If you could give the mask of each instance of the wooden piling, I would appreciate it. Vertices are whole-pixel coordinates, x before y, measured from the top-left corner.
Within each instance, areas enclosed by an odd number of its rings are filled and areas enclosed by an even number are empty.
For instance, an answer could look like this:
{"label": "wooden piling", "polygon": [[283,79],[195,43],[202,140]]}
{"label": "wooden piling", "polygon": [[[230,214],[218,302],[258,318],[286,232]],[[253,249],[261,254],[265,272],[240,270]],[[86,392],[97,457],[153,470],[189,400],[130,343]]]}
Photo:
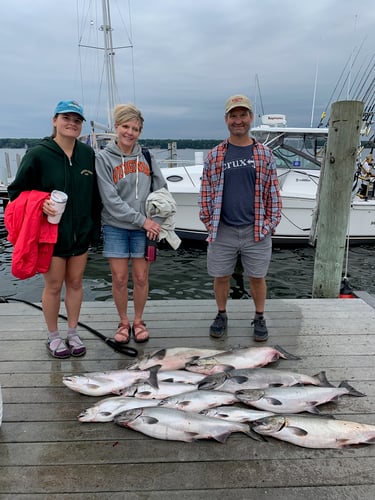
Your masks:
{"label": "wooden piling", "polygon": [[315,258],[312,297],[317,298],[335,298],[339,295],[349,218],[352,187],[356,156],[359,140],[364,103],[359,101],[339,101],[332,104],[331,111],[327,145],[324,165],[321,173],[318,205],[317,242]]}

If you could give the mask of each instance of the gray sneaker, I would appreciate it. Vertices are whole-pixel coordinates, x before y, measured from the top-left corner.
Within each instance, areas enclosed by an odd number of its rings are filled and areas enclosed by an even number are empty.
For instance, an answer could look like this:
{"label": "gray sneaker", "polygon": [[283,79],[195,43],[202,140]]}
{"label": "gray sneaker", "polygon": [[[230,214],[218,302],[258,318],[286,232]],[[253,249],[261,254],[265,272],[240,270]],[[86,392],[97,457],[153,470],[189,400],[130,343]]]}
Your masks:
{"label": "gray sneaker", "polygon": [[266,324],[266,320],[262,318],[254,318],[254,319],[251,324],[254,328],[254,340],[259,342],[266,341],[268,338],[268,332]]}
{"label": "gray sneaker", "polygon": [[221,338],[227,331],[228,318],[226,313],[218,313],[213,322],[210,326],[209,333],[210,331],[210,336],[216,338]]}

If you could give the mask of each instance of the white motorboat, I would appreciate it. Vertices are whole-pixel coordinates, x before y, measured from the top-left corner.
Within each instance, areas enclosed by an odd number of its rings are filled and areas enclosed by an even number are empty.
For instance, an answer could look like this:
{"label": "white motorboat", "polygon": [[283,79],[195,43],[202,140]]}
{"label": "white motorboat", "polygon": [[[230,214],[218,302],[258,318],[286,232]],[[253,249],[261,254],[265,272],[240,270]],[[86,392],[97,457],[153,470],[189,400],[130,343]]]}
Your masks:
{"label": "white motorboat", "polygon": [[[274,241],[283,244],[304,244],[308,243],[313,222],[321,164],[328,135],[328,128],[287,128],[284,115],[277,115],[280,121],[275,123],[275,116],[264,118],[261,126],[252,129],[253,136],[270,147],[275,156],[283,206],[281,221],[274,235]],[[199,219],[198,197],[203,164],[187,166],[178,166],[171,169],[163,169],[169,188],[177,203],[176,230],[180,237],[186,239],[206,239],[205,228]],[[353,194],[351,202],[350,217],[348,234],[350,242],[366,243],[375,242],[375,199],[373,195],[371,182],[367,199],[357,195],[362,181],[354,182],[355,176],[353,171]]]}

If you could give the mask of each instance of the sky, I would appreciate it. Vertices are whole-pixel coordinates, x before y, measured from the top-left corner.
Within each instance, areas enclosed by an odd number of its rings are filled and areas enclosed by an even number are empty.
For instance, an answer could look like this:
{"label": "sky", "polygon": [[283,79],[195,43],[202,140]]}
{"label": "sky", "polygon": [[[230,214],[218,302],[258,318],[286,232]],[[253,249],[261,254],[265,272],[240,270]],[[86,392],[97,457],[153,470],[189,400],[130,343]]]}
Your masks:
{"label": "sky", "polygon": [[[115,48],[114,67],[120,103],[132,102],[141,109],[145,122],[141,138],[182,139],[220,139],[228,136],[224,120],[224,103],[229,96],[238,93],[248,95],[253,103],[256,124],[261,114],[280,113],[285,115],[289,126],[317,126],[322,112],[328,111],[335,100],[357,99],[358,75],[363,75],[374,62],[375,44],[375,5],[373,0],[185,0],[109,0],[111,7],[112,40]],[[87,131],[91,119],[107,124],[107,94],[104,65],[103,33],[100,29],[103,23],[100,2],[85,0],[2,0],[0,42],[0,138],[38,138],[51,134],[51,121],[57,101],[73,98],[83,104],[87,120],[83,131]]]}

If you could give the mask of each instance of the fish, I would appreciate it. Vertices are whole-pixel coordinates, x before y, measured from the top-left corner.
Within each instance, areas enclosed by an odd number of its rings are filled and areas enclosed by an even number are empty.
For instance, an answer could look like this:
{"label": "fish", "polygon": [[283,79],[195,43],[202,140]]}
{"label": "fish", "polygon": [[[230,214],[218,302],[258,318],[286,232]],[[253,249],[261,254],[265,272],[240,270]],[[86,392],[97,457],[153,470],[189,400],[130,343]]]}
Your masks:
{"label": "fish", "polygon": [[197,385],[205,376],[204,374],[200,374],[181,369],[179,370],[167,370],[158,372],[157,378],[159,382],[182,383]]}
{"label": "fish", "polygon": [[150,385],[141,382],[141,383],[132,385],[125,388],[119,391],[120,395],[124,396],[135,397],[143,399],[158,399],[160,400],[168,397],[174,395],[192,391],[198,387],[192,384],[164,382],[160,382],[158,388],[151,387]]}
{"label": "fish", "polygon": [[210,408],[222,405],[228,405],[239,402],[238,398],[232,393],[220,391],[214,391],[194,390],[192,391],[171,396],[160,401],[159,406],[171,408],[176,408],[180,410],[198,412]]}
{"label": "fish", "polygon": [[266,346],[262,347],[239,348],[202,358],[192,360],[186,363],[185,368],[186,370],[209,375],[215,373],[237,369],[262,367],[281,358],[288,359],[300,359],[300,358],[287,352],[279,346],[271,347]]}
{"label": "fish", "polygon": [[237,391],[235,394],[239,400],[247,405],[252,406],[261,410],[270,411],[278,414],[307,412],[319,414],[321,412],[315,407],[328,402],[337,400],[339,396],[348,395],[359,397],[366,395],[356,390],[345,381],[344,381],[337,387],[299,386],[249,390],[245,390]]}
{"label": "fish", "polygon": [[217,407],[205,409],[199,412],[201,414],[212,417],[219,418],[232,421],[243,422],[250,422],[261,419],[266,417],[275,415],[274,413],[270,412],[255,410],[249,408],[245,408],[237,406],[221,406]]}
{"label": "fish", "polygon": [[121,413],[114,418],[114,422],[118,425],[138,431],[148,436],[158,439],[191,442],[201,439],[213,439],[223,444],[231,434],[235,432],[242,432],[255,439],[260,435],[252,432],[249,424],[227,421],[202,415],[192,412],[183,411],[176,409],[157,407],[152,407],[148,408],[141,408],[129,410]]}
{"label": "fish", "polygon": [[177,348],[161,349],[155,350],[149,353],[147,353],[129,365],[128,368],[131,369],[145,370],[155,365],[160,365],[160,370],[173,370],[184,369],[186,362],[205,356],[210,356],[226,351],[220,350],[197,348],[193,348],[175,347]]}
{"label": "fish", "polygon": [[276,387],[300,385],[332,386],[328,381],[326,377],[326,373],[323,371],[313,376],[283,370],[261,367],[263,368],[235,369],[228,372],[220,372],[207,376],[198,383],[198,389],[213,390],[219,390],[231,392],[235,392],[242,389],[259,389],[271,387]]}
{"label": "fish", "polygon": [[156,365],[146,370],[117,370],[102,372],[95,372],[76,375],[63,376],[62,383],[72,390],[90,396],[100,396],[107,395],[111,393],[120,394],[121,389],[139,382],[146,382],[151,387],[158,388],[157,373],[160,367]]}
{"label": "fish", "polygon": [[319,417],[296,415],[278,415],[262,418],[252,423],[252,430],[264,436],[271,436],[282,441],[286,441],[298,446],[309,448],[331,448],[340,449],[361,444],[375,444],[375,425],[364,424],[355,422],[336,419],[328,419]]}
{"label": "fish", "polygon": [[115,416],[123,411],[139,407],[156,406],[159,402],[159,400],[153,399],[142,399],[131,397],[114,396],[114,397],[105,398],[94,405],[93,406],[83,410],[77,417],[78,421],[83,422],[107,422],[112,421]]}

